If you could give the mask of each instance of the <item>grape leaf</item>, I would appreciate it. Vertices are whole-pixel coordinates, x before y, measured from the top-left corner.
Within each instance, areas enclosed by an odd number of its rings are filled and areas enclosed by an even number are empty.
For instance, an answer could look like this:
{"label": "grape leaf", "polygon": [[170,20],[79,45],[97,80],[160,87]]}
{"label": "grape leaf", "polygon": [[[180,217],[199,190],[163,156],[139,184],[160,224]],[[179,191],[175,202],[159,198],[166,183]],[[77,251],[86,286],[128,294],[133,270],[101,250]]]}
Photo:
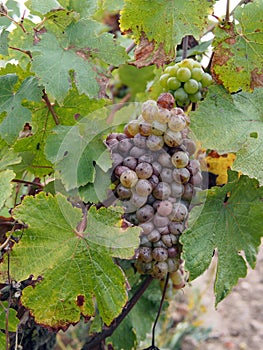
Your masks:
{"label": "grape leaf", "polygon": [[40,101],[42,93],[41,89],[38,85],[38,82],[36,78],[31,76],[25,79],[22,83],[18,91],[14,92],[14,87],[18,79],[18,77],[14,74],[7,74],[9,75],[0,76],[0,113],[6,111],[6,116],[0,125],[0,134],[4,140],[5,140],[10,144],[15,140],[19,133],[22,129],[25,123],[31,121],[31,115],[30,110],[22,106],[22,101],[25,99],[32,101]]}
{"label": "grape leaf", "polygon": [[[226,297],[240,277],[245,277],[247,272],[246,260],[253,269],[255,267],[257,250],[260,243],[260,238],[263,234],[262,216],[263,204],[263,187],[258,187],[258,182],[243,175],[238,179],[235,173],[230,182],[222,187],[214,187],[207,192],[207,197],[201,212],[199,207],[195,207],[191,212],[190,217],[195,220],[191,228],[183,233],[181,240],[183,247],[183,257],[186,263],[186,268],[190,273],[190,279],[192,280],[201,275],[209,266],[215,249],[218,251],[218,258],[216,276],[214,288],[216,297],[216,304]],[[241,252],[243,251],[246,262],[243,258]]]}
{"label": "grape leaf", "polygon": [[188,0],[174,0],[170,1],[162,0],[155,0],[150,3],[146,0],[139,0],[135,1],[131,0],[125,0],[125,4],[121,14],[120,23],[122,31],[127,31],[131,30],[137,43],[140,41],[143,31],[150,42],[154,39],[157,49],[162,43],[166,53],[174,53],[174,47],[181,42],[182,38],[186,35],[192,35],[198,39],[203,33],[203,31],[207,24],[207,16],[212,13],[213,5],[213,1],[209,2],[206,0],[196,0],[192,1]]}
{"label": "grape leaf", "polygon": [[[95,301],[103,321],[108,325],[121,311],[127,299],[124,276],[120,268],[112,262],[112,256],[125,257],[131,257],[139,243],[139,228],[129,228],[125,230],[120,228],[120,212],[116,209],[109,209],[97,210],[91,207],[87,216],[87,226],[84,232],[76,228],[83,214],[79,208],[74,208],[64,196],[60,195],[52,196],[42,192],[34,197],[27,196],[20,205],[16,207],[13,213],[16,219],[27,223],[28,227],[24,232],[23,238],[14,248],[11,253],[10,275],[17,280],[21,280],[33,274],[36,279],[39,275],[43,278],[34,288],[30,286],[23,290],[22,302],[25,307],[29,308],[31,313],[39,323],[57,329],[65,329],[72,323],[78,322],[81,314],[87,317],[94,315],[95,309]],[[2,278],[6,277],[6,265],[1,264]]]}
{"label": "grape leaf", "polygon": [[212,69],[214,76],[218,82],[223,82],[224,85],[231,93],[241,89],[248,92],[258,86],[263,86],[263,52],[262,48],[263,40],[263,30],[262,26],[263,8],[263,4],[261,0],[256,0],[245,5],[244,7],[238,6],[233,14],[238,21],[238,24],[232,23],[222,28],[218,27],[214,30],[215,38],[213,42],[214,50]]}
{"label": "grape leaf", "polygon": [[38,1],[40,0],[28,0],[30,1],[26,1],[26,6],[30,9],[32,13],[41,14],[45,14],[51,11],[51,10],[62,9],[63,9],[63,7],[58,0],[46,0],[43,2]]}
{"label": "grape leaf", "polygon": [[[8,11],[8,15],[12,18],[16,18],[20,16],[20,9],[19,4],[17,1],[13,0],[7,0],[5,3],[5,7],[6,7]],[[4,26],[7,27],[12,24],[11,23],[10,19],[6,18],[8,17],[0,16],[0,26]]]}
{"label": "grape leaf", "polygon": [[2,208],[6,200],[10,197],[12,193],[13,185],[11,182],[15,177],[15,173],[11,170],[7,169],[7,170],[0,171],[0,194],[1,192],[0,201],[0,209]]}
{"label": "grape leaf", "polygon": [[251,93],[244,92],[232,95],[228,94],[224,88],[219,86],[213,86],[209,88],[208,94],[205,100],[199,104],[197,111],[191,113],[191,128],[197,138],[203,145],[206,149],[215,149],[220,153],[238,152],[236,160],[233,167],[252,177],[256,177],[259,181],[263,185],[263,173],[261,169],[258,165],[258,161],[261,157],[263,150],[263,145],[262,141],[263,135],[263,119],[262,110],[263,88],[257,88]]}
{"label": "grape leaf", "polygon": [[5,30],[5,27],[1,27],[0,25],[0,55],[8,55],[8,36],[9,32]]}
{"label": "grape leaf", "polygon": [[124,62],[127,57],[124,48],[115,45],[112,35],[105,33],[100,34],[101,25],[93,20],[83,19],[75,23],[71,23],[60,37],[56,37],[53,33],[47,33],[43,34],[40,42],[36,45],[32,47],[33,59],[32,68],[40,78],[41,83],[45,86],[47,93],[52,95],[61,105],[71,85],[69,80],[70,76],[69,71],[74,71],[74,81],[80,94],[84,93],[90,97],[98,97],[100,87],[98,82],[99,78],[98,69],[95,65],[93,59],[98,58],[107,63],[118,65]]}
{"label": "grape leaf", "polygon": [[[16,332],[18,324],[19,324],[19,320],[16,316],[16,312],[14,309],[10,308],[9,307],[8,318],[8,328],[9,332]],[[4,308],[4,306],[7,310],[8,306],[8,302],[6,301],[0,303],[2,303],[0,310],[0,328],[1,330],[5,330],[6,328],[6,314]],[[5,346],[5,343],[4,344]]]}

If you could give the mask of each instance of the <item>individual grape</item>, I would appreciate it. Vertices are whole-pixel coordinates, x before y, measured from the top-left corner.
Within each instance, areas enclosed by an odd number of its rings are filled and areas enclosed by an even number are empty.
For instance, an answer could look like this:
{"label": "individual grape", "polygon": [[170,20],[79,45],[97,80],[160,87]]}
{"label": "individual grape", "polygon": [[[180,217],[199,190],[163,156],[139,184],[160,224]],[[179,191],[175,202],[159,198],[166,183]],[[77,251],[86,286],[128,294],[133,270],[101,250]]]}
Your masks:
{"label": "individual grape", "polygon": [[168,272],[168,266],[166,262],[162,261],[163,262],[159,262],[153,265],[152,270],[152,275],[154,278],[161,279],[165,278],[165,277]]}
{"label": "individual grape", "polygon": [[154,116],[157,112],[158,110],[156,101],[152,100],[146,100],[142,105],[142,115],[143,119],[149,123],[150,123],[154,120]]}
{"label": "individual grape", "polygon": [[126,124],[124,127],[124,133],[128,138],[132,138],[134,136],[130,134],[128,130],[128,126]]}
{"label": "individual grape", "polygon": [[181,145],[183,140],[180,132],[176,132],[169,129],[168,128],[164,135],[164,140],[165,144],[169,146],[170,147],[174,147],[179,146]]}
{"label": "individual grape", "polygon": [[203,179],[202,175],[200,171],[199,170],[196,174],[191,177],[189,182],[194,186],[196,187],[200,187],[202,183]]}
{"label": "individual grape", "polygon": [[184,187],[183,185],[179,183],[173,182],[171,185],[171,193],[172,197],[177,198],[181,198],[184,192]]}
{"label": "individual grape", "polygon": [[127,125],[127,129],[128,133],[132,136],[134,136],[139,133],[139,125],[138,120],[134,120],[130,121]]}
{"label": "individual grape", "polygon": [[154,226],[152,222],[151,221],[147,221],[149,222],[141,223],[139,226],[142,228],[141,235],[148,235],[154,228]]}
{"label": "individual grape", "polygon": [[162,242],[164,243],[167,248],[172,247],[173,245],[172,239],[170,234],[164,234],[166,235],[162,235],[161,238]]}
{"label": "individual grape", "polygon": [[180,184],[184,184],[188,182],[190,177],[190,173],[188,169],[186,168],[176,168],[174,169],[173,170],[173,179],[176,183]]}
{"label": "individual grape", "polygon": [[169,234],[169,229],[168,225],[160,227],[157,228],[161,235],[164,235]]}
{"label": "individual grape", "polygon": [[121,174],[120,179],[121,184],[126,187],[131,188],[135,186],[138,180],[138,177],[135,171],[128,169]]}
{"label": "individual grape", "polygon": [[145,149],[140,148],[136,146],[135,146],[133,147],[132,147],[129,153],[130,156],[133,157],[138,158],[144,154],[145,153]]}
{"label": "individual grape", "polygon": [[136,134],[133,139],[134,146],[135,146],[142,149],[142,148],[146,148],[146,137],[140,134]]}
{"label": "individual grape", "polygon": [[123,166],[127,167],[132,170],[135,170],[136,167],[138,162],[137,163],[137,159],[134,157],[128,156],[130,157],[126,157],[123,161]]}
{"label": "individual grape", "polygon": [[188,81],[184,83],[184,89],[187,93],[188,94],[194,94],[198,92],[199,88],[198,82],[194,79],[189,79]]}
{"label": "individual grape", "polygon": [[174,153],[171,159],[173,164],[176,168],[183,168],[187,166],[189,162],[189,157],[186,152],[180,151]]}
{"label": "individual grape", "polygon": [[159,180],[158,176],[157,176],[153,174],[149,179],[148,177],[148,180],[150,183],[152,187],[152,189],[156,188],[157,184],[158,186]]}
{"label": "individual grape", "polygon": [[150,242],[154,243],[159,241],[161,237],[161,235],[157,229],[152,230],[147,236],[147,238]]}
{"label": "individual grape", "polygon": [[116,138],[119,142],[120,141],[124,139],[128,139],[127,135],[124,133],[119,133],[120,134],[117,134]]}
{"label": "individual grape", "polygon": [[169,218],[166,216],[162,216],[157,213],[156,213],[153,218],[153,222],[156,227],[163,227],[168,225],[169,223]]}
{"label": "individual grape", "polygon": [[177,247],[175,246],[171,247],[169,247],[168,250],[168,258],[175,258],[177,257],[179,252]]}
{"label": "individual grape", "polygon": [[174,96],[170,93],[166,93],[168,92],[160,94],[160,95],[157,100],[157,105],[162,108],[164,108],[170,110],[174,107],[175,103],[175,101]]}
{"label": "individual grape", "polygon": [[177,90],[181,85],[181,81],[179,80],[175,77],[172,77],[168,78],[168,79],[166,83],[168,89],[173,90]]}
{"label": "individual grape", "polygon": [[151,205],[152,207],[155,203],[156,199],[152,194],[150,194],[147,199],[147,204]]}
{"label": "individual grape", "polygon": [[141,207],[145,205],[147,201],[148,198],[146,194],[146,196],[140,195],[136,192],[133,192],[131,197],[130,200],[130,204],[135,207],[136,207],[136,209]]}
{"label": "individual grape", "polygon": [[143,162],[152,163],[153,163],[154,159],[153,154],[151,153],[144,153],[143,155],[138,158],[138,164]]}
{"label": "individual grape", "polygon": [[195,60],[194,61],[193,65],[193,69],[196,68],[202,68],[202,64],[199,62]]}
{"label": "individual grape", "polygon": [[170,115],[170,110],[166,109],[167,108],[158,107],[158,112],[155,116],[155,120],[161,123],[167,123],[169,119]]}
{"label": "individual grape", "polygon": [[173,172],[171,168],[163,168],[160,174],[160,177],[163,182],[171,183],[173,180]]}
{"label": "individual grape", "polygon": [[201,81],[204,73],[202,68],[194,67],[191,72],[191,78],[195,79],[197,81]]}
{"label": "individual grape", "polygon": [[193,155],[196,151],[196,145],[194,141],[190,139],[184,139],[183,141],[183,145],[185,146],[187,153],[188,151],[189,156]]}
{"label": "individual grape", "polygon": [[168,256],[168,252],[166,248],[156,247],[158,248],[154,248],[152,252],[152,256],[155,261],[162,262],[166,260],[167,260]]}
{"label": "individual grape", "polygon": [[129,168],[125,166],[121,165],[118,165],[114,170],[114,175],[118,178],[120,178],[121,174],[125,171],[129,170]]}
{"label": "individual grape", "polygon": [[157,186],[154,188],[153,193],[153,194],[156,199],[165,200],[169,198],[171,194],[171,188],[168,183],[163,182],[159,182]]}
{"label": "individual grape", "polygon": [[152,131],[151,129],[152,129],[151,123],[145,122],[140,122],[139,125],[139,133],[143,136],[147,136],[151,135]]}
{"label": "individual grape", "polygon": [[137,210],[136,215],[140,223],[146,222],[151,220],[152,219],[154,215],[154,211],[153,207],[147,204],[146,205],[142,207]]}
{"label": "individual grape", "polygon": [[169,226],[169,230],[173,235],[177,235],[180,236],[184,229],[185,228],[183,223],[175,222],[170,222],[168,228]]}
{"label": "individual grape", "polygon": [[188,95],[182,86],[181,88],[177,89],[174,93],[174,97],[176,101],[180,101],[183,102],[188,100]]}
{"label": "individual grape", "polygon": [[164,140],[162,136],[153,135],[149,135],[146,141],[146,146],[152,151],[158,151],[162,149],[164,144]]}
{"label": "individual grape", "polygon": [[146,162],[142,162],[138,164],[135,170],[138,177],[138,178],[143,179],[147,179],[151,177],[153,173],[153,169],[152,165]]}
{"label": "individual grape", "polygon": [[210,74],[206,73],[204,73],[202,79],[201,78],[201,83],[204,88],[209,86],[211,85],[213,80]]}
{"label": "individual grape", "polygon": [[194,186],[190,183],[188,183],[184,185],[184,192],[182,196],[182,200],[183,199],[187,201],[190,201],[194,196],[195,195],[195,191]]}
{"label": "individual grape", "polygon": [[188,214],[188,210],[186,206],[184,204],[180,203],[175,203],[173,206],[173,210],[170,216],[171,221],[182,222],[187,218]]}
{"label": "individual grape", "polygon": [[176,132],[181,131],[185,128],[186,124],[186,121],[183,115],[181,114],[177,114],[179,115],[172,115],[169,120],[168,123],[168,125],[171,130]]}
{"label": "individual grape", "polygon": [[150,182],[148,180],[144,179],[139,179],[137,183],[136,184],[135,189],[138,195],[141,196],[145,196],[147,197],[152,191],[152,186]]}
{"label": "individual grape", "polygon": [[191,94],[188,95],[191,102],[196,103],[202,99],[202,93],[199,91],[195,92],[197,93]]}
{"label": "individual grape", "polygon": [[178,270],[180,265],[180,263],[178,259],[168,258],[166,262],[168,266],[168,272],[174,272]]}
{"label": "individual grape", "polygon": [[120,154],[116,153],[112,153],[111,157],[113,162],[112,167],[113,168],[114,168],[119,165],[123,162],[123,158]]}
{"label": "individual grape", "polygon": [[167,74],[169,74],[169,76],[176,76],[177,71],[179,68],[179,67],[176,63],[175,65],[169,66],[165,68],[164,72]]}
{"label": "individual grape", "polygon": [[180,62],[178,64],[179,67],[188,68],[191,72],[194,66],[195,61],[193,59],[189,58],[186,58],[184,59]]}
{"label": "individual grape", "polygon": [[194,159],[192,161],[191,159],[188,165],[187,164],[187,168],[192,176],[193,175],[194,175],[198,173],[199,170],[200,172],[200,162],[198,160]]}
{"label": "individual grape", "polygon": [[143,248],[139,248],[138,256],[138,260],[141,261],[145,262],[146,263],[151,262],[153,259],[152,249],[148,247],[141,247]]}
{"label": "individual grape", "polygon": [[140,248],[143,247],[147,247],[151,249],[152,249],[152,242],[149,241],[146,235],[142,236],[140,238]]}
{"label": "individual grape", "polygon": [[177,72],[176,76],[179,81],[184,82],[188,81],[191,77],[191,70],[189,68],[185,67],[182,67],[178,69]]}
{"label": "individual grape", "polygon": [[106,140],[106,143],[109,148],[113,151],[116,150],[119,142],[116,138],[110,138]]}
{"label": "individual grape", "polygon": [[162,74],[159,79],[159,81],[160,85],[164,88],[167,88],[167,82],[170,77],[170,75],[166,73],[164,74]]}
{"label": "individual grape", "polygon": [[165,245],[161,239],[160,238],[157,242],[153,242],[152,247],[155,248],[162,248],[167,249],[166,245]]}
{"label": "individual grape", "polygon": [[171,161],[171,157],[167,152],[163,152],[159,155],[158,160],[159,164],[161,167],[160,171],[159,172],[160,174],[162,167],[164,167],[169,168],[173,166],[172,162]]}
{"label": "individual grape", "polygon": [[167,129],[167,124],[159,122],[160,121],[153,121],[152,126],[152,133],[153,135],[162,136],[165,132]]}
{"label": "individual grape", "polygon": [[131,190],[129,188],[125,187],[121,184],[119,184],[116,189],[116,191],[117,195],[120,200],[130,199],[130,198],[132,194]]}

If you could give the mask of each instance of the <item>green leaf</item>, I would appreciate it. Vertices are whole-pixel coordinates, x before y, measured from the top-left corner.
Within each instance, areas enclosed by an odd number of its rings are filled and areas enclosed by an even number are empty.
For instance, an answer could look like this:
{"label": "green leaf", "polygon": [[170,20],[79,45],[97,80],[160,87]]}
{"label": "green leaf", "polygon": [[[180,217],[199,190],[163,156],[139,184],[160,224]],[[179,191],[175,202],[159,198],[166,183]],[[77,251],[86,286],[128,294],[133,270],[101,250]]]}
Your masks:
{"label": "green leaf", "polygon": [[111,34],[105,33],[100,34],[101,25],[94,21],[87,19],[83,19],[76,23],[72,23],[66,28],[65,33],[58,37],[51,33],[44,33],[38,45],[32,47],[33,54],[33,58],[32,68],[40,78],[41,83],[45,86],[47,93],[52,95],[61,104],[71,86],[71,82],[69,80],[70,76],[69,72],[74,70],[74,81],[80,94],[84,93],[90,97],[98,97],[100,87],[98,82],[100,78],[94,63],[94,58],[98,58],[107,63],[118,65],[124,62],[127,57],[124,48],[116,45]]}
{"label": "green leaf", "polygon": [[121,14],[120,24],[122,31],[131,30],[136,41],[139,42],[143,31],[150,42],[154,40],[157,47],[161,44],[164,44],[165,51],[169,53],[174,53],[174,47],[181,42],[182,38],[186,35],[193,35],[197,40],[203,33],[204,29],[208,23],[207,16],[212,13],[213,3],[206,0],[174,0],[170,1],[162,0],[153,0],[149,5],[149,1],[145,0],[139,0],[135,1],[131,0],[125,0],[125,4]]}
{"label": "green leaf", "polygon": [[3,148],[0,153],[0,171],[3,170],[7,170],[5,169],[15,164],[17,164],[21,162],[21,158],[13,151],[15,150],[5,147],[7,148]]}
{"label": "green leaf", "polygon": [[[15,0],[8,0],[5,2],[5,6],[8,10],[8,15],[12,18],[16,18],[20,16],[20,10],[19,3]],[[12,24],[11,23],[10,19],[6,18],[8,17],[1,16],[0,19],[0,26],[4,26],[7,27]]]}
{"label": "green leaf", "polygon": [[263,41],[263,30],[262,26],[263,8],[263,4],[261,0],[256,0],[243,6],[238,6],[234,13],[234,17],[238,20],[238,24],[232,23],[231,25],[222,28],[218,27],[214,30],[215,38],[213,44],[215,48],[215,53],[213,59],[213,69],[214,73],[217,77],[231,93],[241,89],[245,91],[249,91],[257,86],[263,86],[263,51],[262,47]]}
{"label": "green leaf", "polygon": [[263,119],[262,110],[263,88],[255,89],[253,93],[248,93],[244,92],[232,95],[228,94],[224,88],[219,86],[213,86],[209,88],[208,94],[205,100],[199,104],[197,111],[191,113],[191,129],[194,133],[196,137],[206,149],[216,149],[219,153],[238,152],[236,160],[234,164],[234,169],[239,170],[251,177],[256,177],[259,181],[263,185],[263,174],[262,167],[258,166],[263,150],[263,145],[262,141],[263,135]]}
{"label": "green leaf", "polygon": [[[98,210],[92,207],[87,216],[87,227],[85,232],[77,231],[77,226],[81,219],[82,213],[80,209],[72,207],[71,203],[63,195],[51,196],[42,192],[34,197],[27,196],[21,204],[15,208],[13,214],[16,219],[27,223],[28,227],[24,232],[23,238],[13,249],[10,257],[11,261],[10,274],[15,280],[21,280],[33,274],[36,279],[39,275],[43,278],[34,288],[30,286],[23,290],[22,302],[24,306],[28,308],[38,323],[57,329],[65,329],[72,323],[78,322],[81,314],[88,318],[95,314],[95,301],[103,321],[108,325],[121,311],[127,299],[124,276],[120,268],[112,262],[112,256],[124,257],[131,256],[139,243],[139,235],[138,228],[121,229],[119,216],[115,210],[108,209]],[[5,278],[7,265],[2,265],[2,278]],[[106,228],[106,222],[110,223]],[[103,226],[104,232],[100,231]]]}
{"label": "green leaf", "polygon": [[13,185],[11,182],[15,177],[15,173],[11,170],[2,170],[4,171],[0,171],[0,194],[1,192],[0,200],[0,209],[2,208],[6,200],[10,197],[12,193]]}
{"label": "green leaf", "polygon": [[36,13],[39,14],[45,14],[51,11],[52,10],[63,9],[63,7],[58,0],[46,0],[43,2],[44,1],[34,0],[28,0],[30,1],[26,1],[26,5],[31,11]]}
{"label": "green leaf", "polygon": [[[16,332],[18,324],[19,324],[19,320],[16,316],[16,312],[14,309],[10,308],[9,307],[8,316],[8,328],[9,332]],[[5,330],[6,328],[6,315],[5,311],[3,307],[8,308],[8,302],[4,301],[5,302],[1,302],[0,315],[0,328],[1,330]],[[5,343],[4,344],[5,346]]]}
{"label": "green leaf", "polygon": [[260,238],[263,234],[262,209],[263,211],[263,187],[259,187],[256,180],[250,179],[246,176],[242,176],[238,179],[236,174],[229,184],[220,187],[214,187],[207,192],[207,197],[202,210],[198,207],[193,208],[190,217],[195,220],[191,228],[183,233],[181,240],[183,247],[183,257],[186,263],[186,268],[190,273],[190,279],[192,280],[201,275],[209,266],[215,249],[218,251],[218,258],[215,285],[214,286],[217,303],[224,299],[236,284],[240,277],[245,277],[247,272],[246,260],[253,269],[255,267],[256,257],[260,242]]}
{"label": "green leaf", "polygon": [[4,140],[5,140],[10,144],[15,140],[19,133],[23,128],[24,124],[31,121],[31,114],[28,108],[23,107],[22,102],[24,99],[32,101],[40,101],[42,93],[40,87],[38,87],[38,82],[36,78],[31,76],[25,79],[22,83],[18,91],[14,92],[14,87],[18,79],[18,77],[14,74],[7,74],[9,75],[0,76],[0,113],[6,111],[6,117],[0,125],[0,134]]}
{"label": "green leaf", "polygon": [[5,30],[5,27],[1,27],[0,25],[0,55],[4,55],[4,56],[8,55],[8,36],[9,32]]}

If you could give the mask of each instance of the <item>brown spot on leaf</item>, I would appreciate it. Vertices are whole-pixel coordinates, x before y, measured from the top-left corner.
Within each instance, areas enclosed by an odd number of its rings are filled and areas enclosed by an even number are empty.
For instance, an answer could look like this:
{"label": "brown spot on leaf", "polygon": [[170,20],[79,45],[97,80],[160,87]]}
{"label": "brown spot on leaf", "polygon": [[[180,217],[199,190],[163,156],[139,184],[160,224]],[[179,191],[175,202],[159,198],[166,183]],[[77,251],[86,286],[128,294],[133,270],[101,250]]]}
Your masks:
{"label": "brown spot on leaf", "polygon": [[77,298],[76,303],[78,307],[82,307],[83,306],[85,301],[85,297],[82,295],[78,295]]}
{"label": "brown spot on leaf", "polygon": [[149,41],[146,37],[144,33],[143,33],[139,44],[136,48],[134,52],[135,60],[132,64],[139,68],[145,67],[154,64],[158,67],[164,66],[164,65],[169,63],[174,59],[174,55],[168,54],[165,53],[163,44],[162,43],[158,46],[156,48],[156,44],[154,40],[153,41]]}
{"label": "brown spot on leaf", "polygon": [[251,73],[251,81],[250,85],[251,89],[253,89],[257,87],[263,87],[263,69],[260,73],[258,69],[259,68],[255,68]]}

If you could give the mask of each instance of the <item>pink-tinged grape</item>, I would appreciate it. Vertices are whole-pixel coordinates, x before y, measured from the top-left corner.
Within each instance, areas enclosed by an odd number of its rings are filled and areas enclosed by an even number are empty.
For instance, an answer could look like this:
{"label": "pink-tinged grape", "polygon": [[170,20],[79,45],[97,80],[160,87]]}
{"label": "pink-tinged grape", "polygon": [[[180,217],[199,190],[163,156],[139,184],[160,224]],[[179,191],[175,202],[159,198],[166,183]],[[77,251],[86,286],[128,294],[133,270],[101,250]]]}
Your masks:
{"label": "pink-tinged grape", "polygon": [[188,210],[186,206],[184,204],[180,203],[174,203],[173,208],[173,210],[170,216],[171,221],[182,222],[187,218],[188,214]]}
{"label": "pink-tinged grape", "polygon": [[169,229],[167,224],[166,226],[160,227],[157,228],[161,235],[164,235],[169,234]]}
{"label": "pink-tinged grape", "polygon": [[166,235],[162,235],[161,238],[162,242],[164,243],[167,248],[172,247],[173,245],[172,239],[170,234],[164,234]]}
{"label": "pink-tinged grape", "polygon": [[176,132],[169,129],[165,132],[164,137],[164,141],[166,145],[172,148],[172,147],[176,147],[181,145],[183,141],[182,136],[180,132]]}
{"label": "pink-tinged grape", "polygon": [[187,164],[187,169],[188,169],[191,175],[195,175],[199,170],[200,172],[200,162],[198,160],[194,159],[192,161],[191,159],[188,165]]}
{"label": "pink-tinged grape", "polygon": [[142,228],[141,235],[148,235],[154,228],[154,226],[152,222],[150,220],[149,222],[141,223],[139,226]]}
{"label": "pink-tinged grape", "polygon": [[136,207],[136,209],[141,207],[145,205],[147,201],[148,198],[146,194],[146,196],[140,195],[136,192],[133,192],[131,197],[130,200],[130,204],[135,207]]}
{"label": "pink-tinged grape", "polygon": [[146,148],[146,137],[140,134],[136,134],[133,139],[134,146],[135,146],[139,148]]}
{"label": "pink-tinged grape", "polygon": [[152,249],[147,247],[141,247],[143,248],[139,248],[138,256],[138,260],[147,263],[152,261],[153,257],[152,253]]}
{"label": "pink-tinged grape", "polygon": [[158,248],[154,248],[152,252],[152,256],[155,261],[161,262],[167,260],[168,256],[168,253],[166,248],[156,247]]}
{"label": "pink-tinged grape", "polygon": [[167,152],[163,152],[159,155],[158,160],[160,167],[161,165],[160,173],[162,168],[163,167],[169,168],[173,166],[171,161],[171,157]]}
{"label": "pink-tinged grape", "polygon": [[133,146],[133,144],[130,139],[126,138],[127,139],[121,139],[123,140],[119,141],[118,147],[118,151],[121,153],[125,154],[128,153]]}
{"label": "pink-tinged grape", "polygon": [[203,76],[204,72],[202,68],[194,67],[191,72],[191,78],[196,80],[197,81],[201,81]]}
{"label": "pink-tinged grape", "polygon": [[157,186],[154,188],[153,193],[153,194],[156,199],[165,200],[169,198],[171,194],[171,188],[168,183],[163,182],[159,182]]}
{"label": "pink-tinged grape", "polygon": [[128,139],[127,135],[124,133],[120,133],[116,135],[118,136],[116,137],[118,141],[120,141],[124,139]]}
{"label": "pink-tinged grape", "polygon": [[135,146],[133,147],[132,147],[129,153],[130,156],[133,157],[138,158],[144,154],[145,153],[145,149],[140,148],[136,146]]}
{"label": "pink-tinged grape", "polygon": [[154,243],[159,241],[161,237],[161,235],[157,229],[152,230],[147,236],[147,238],[150,242]]}
{"label": "pink-tinged grape", "polygon": [[180,151],[174,153],[171,159],[173,164],[176,168],[183,168],[187,166],[189,162],[189,157],[186,152]]}
{"label": "pink-tinged grape", "polygon": [[130,121],[127,125],[127,129],[128,133],[132,136],[135,136],[138,132],[139,134],[139,124],[138,120],[134,120]]}
{"label": "pink-tinged grape", "polygon": [[161,181],[168,183],[171,183],[173,180],[172,169],[170,168],[163,168],[160,174]]}
{"label": "pink-tinged grape", "polygon": [[125,200],[130,199],[130,198],[132,194],[131,190],[129,188],[125,187],[121,184],[119,184],[116,189],[116,193],[117,193],[119,199],[121,200]]}
{"label": "pink-tinged grape", "polygon": [[147,136],[151,135],[152,131],[152,128],[151,123],[145,122],[140,122],[139,125],[139,133],[143,136]]}
{"label": "pink-tinged grape", "polygon": [[157,213],[156,213],[153,218],[153,222],[156,227],[163,227],[168,225],[169,223],[169,218],[166,216],[162,216]]}
{"label": "pink-tinged grape", "polygon": [[190,183],[188,183],[184,185],[184,192],[182,196],[182,200],[183,199],[187,201],[190,201],[194,196],[195,195],[195,191],[194,186]]}
{"label": "pink-tinged grape", "polygon": [[189,182],[194,186],[200,187],[202,183],[203,179],[201,172],[200,171],[196,173],[196,174],[191,177]]}
{"label": "pink-tinged grape", "polygon": [[188,94],[194,94],[199,90],[199,86],[198,82],[194,79],[189,79],[188,81],[184,83],[184,89],[187,93]]}
{"label": "pink-tinged grape", "polygon": [[152,133],[153,135],[162,136],[165,132],[167,129],[167,124],[159,122],[160,121],[153,121],[152,126]]}
{"label": "pink-tinged grape", "polygon": [[141,162],[153,163],[154,159],[153,154],[151,153],[144,153],[143,155],[138,158],[138,164],[143,163]]}
{"label": "pink-tinged grape", "polygon": [[162,136],[153,135],[149,135],[146,141],[146,146],[152,151],[158,151],[162,149],[164,144],[164,140]]}
{"label": "pink-tinged grape", "polygon": [[181,81],[179,80],[175,77],[170,77],[167,81],[167,88],[171,90],[177,90],[181,85]]}
{"label": "pink-tinged grape", "polygon": [[149,179],[148,177],[148,180],[150,183],[153,189],[156,188],[157,184],[158,186],[159,180],[159,179],[157,175],[153,174]]}
{"label": "pink-tinged grape", "polygon": [[202,98],[202,93],[199,91],[195,92],[197,93],[191,94],[188,95],[191,102],[195,103],[199,102]]}
{"label": "pink-tinged grape", "polygon": [[140,223],[146,222],[151,220],[152,219],[154,215],[154,211],[153,207],[147,204],[136,211],[136,216]]}
{"label": "pink-tinged grape", "polygon": [[148,180],[144,179],[139,179],[135,187],[135,190],[139,196],[148,196],[152,191],[152,186],[150,182]]}
{"label": "pink-tinged grape", "polygon": [[186,121],[183,115],[181,114],[177,114],[179,115],[172,115],[169,120],[168,123],[168,125],[171,130],[176,132],[181,131],[186,127]]}
{"label": "pink-tinged grape", "polygon": [[175,65],[166,67],[164,71],[167,74],[169,74],[169,76],[176,76],[177,70],[178,72],[179,67],[176,63]]}
{"label": "pink-tinged grape", "polygon": [[159,81],[160,85],[164,88],[167,88],[167,81],[170,77],[170,75],[166,73],[164,74],[162,74],[159,79]]}
{"label": "pink-tinged grape", "polygon": [[176,101],[180,101],[183,102],[188,100],[188,95],[182,86],[181,88],[177,89],[174,93],[174,97]]}
{"label": "pink-tinged grape", "polygon": [[142,162],[138,164],[135,170],[138,177],[138,178],[143,179],[147,179],[151,177],[153,173],[153,169],[152,165],[146,162]]}
{"label": "pink-tinged grape", "polygon": [[162,108],[166,108],[166,109],[170,110],[174,107],[175,103],[174,96],[170,93],[166,93],[168,92],[160,94],[157,100],[157,105]]}
{"label": "pink-tinged grape", "polygon": [[211,75],[207,73],[204,73],[202,79],[201,78],[201,83],[203,87],[207,87],[211,85],[213,80]]}
{"label": "pink-tinged grape", "polygon": [[154,278],[161,279],[165,278],[168,272],[168,266],[166,262],[162,261],[163,262],[159,262],[153,265],[152,270],[152,275]]}
{"label": "pink-tinged grape", "polygon": [[135,171],[128,169],[121,174],[120,179],[121,184],[126,187],[131,188],[135,186],[138,180],[138,177]]}
{"label": "pink-tinged grape", "polygon": [[174,182],[171,185],[171,193],[172,197],[177,198],[181,198],[184,192],[184,186],[181,184]]}
{"label": "pink-tinged grape", "polygon": [[184,147],[185,145],[186,150],[190,156],[194,154],[196,151],[196,145],[194,141],[190,139],[184,139],[183,142]]}
{"label": "pink-tinged grape", "polygon": [[168,250],[168,258],[176,258],[178,255],[179,251],[177,247],[169,247]]}
{"label": "pink-tinged grape", "polygon": [[117,166],[122,163],[123,159],[123,158],[120,154],[116,153],[113,153],[111,157],[112,157],[112,161],[113,161],[112,167],[115,168]]}
{"label": "pink-tinged grape", "polygon": [[136,167],[138,162],[137,163],[137,159],[134,157],[129,156],[131,157],[126,157],[123,161],[123,166],[125,166],[133,170],[135,170]]}
{"label": "pink-tinged grape", "polygon": [[180,184],[184,184],[188,182],[190,177],[190,173],[188,169],[186,168],[176,168],[174,169],[173,170],[173,178],[176,183]]}
{"label": "pink-tinged grape", "polygon": [[191,71],[190,69],[186,67],[181,67],[183,68],[179,68],[177,72],[176,76],[179,81],[184,82],[188,81],[191,77]]}
{"label": "pink-tinged grape", "polygon": [[178,235],[179,236],[184,231],[185,227],[183,223],[175,222],[170,222],[169,226],[167,227],[169,227],[169,231],[174,235]]}
{"label": "pink-tinged grape", "polygon": [[176,259],[168,258],[166,262],[168,266],[168,272],[175,272],[179,269],[180,263],[178,260],[179,259]]}
{"label": "pink-tinged grape", "polygon": [[158,110],[157,104],[156,101],[152,100],[146,100],[142,105],[142,116],[144,120],[150,123],[154,120],[154,117]]}
{"label": "pink-tinged grape", "polygon": [[117,178],[119,178],[123,172],[129,170],[129,168],[125,166],[121,165],[119,165],[114,169],[114,173]]}
{"label": "pink-tinged grape", "polygon": [[[155,120],[161,123],[167,123],[169,119],[170,113],[170,111],[168,109],[160,107],[158,107],[158,112],[155,116]],[[173,99],[173,96],[172,97]]]}

